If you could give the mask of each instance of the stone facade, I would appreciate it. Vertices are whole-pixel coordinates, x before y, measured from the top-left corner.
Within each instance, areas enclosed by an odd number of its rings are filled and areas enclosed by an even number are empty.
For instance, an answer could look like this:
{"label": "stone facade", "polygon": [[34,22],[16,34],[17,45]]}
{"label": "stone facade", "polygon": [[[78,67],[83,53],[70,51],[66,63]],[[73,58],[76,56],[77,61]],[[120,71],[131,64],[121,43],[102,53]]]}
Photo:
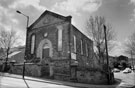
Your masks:
{"label": "stone facade", "polygon": [[[39,77],[41,75],[41,71],[39,70],[41,70],[41,66],[38,64],[27,63],[26,65],[25,63],[25,75],[30,76]],[[11,73],[22,75],[23,73],[23,69],[24,63],[18,63],[20,64],[16,64],[9,66],[12,68],[8,71]]]}
{"label": "stone facade", "polygon": [[[106,79],[105,75],[107,75],[98,71],[97,71],[95,75],[93,70],[89,71],[90,70],[79,70],[77,69],[88,68],[97,69],[97,63],[95,66],[95,60],[93,54],[94,54],[93,45],[93,41],[87,37],[71,24],[71,16],[66,17],[49,11],[45,11],[39,18],[37,21],[36,21],[28,28],[27,35],[26,47],[25,56],[26,61],[31,63],[40,64],[40,66],[36,66],[33,68],[31,65],[28,69],[32,68],[34,70],[35,67],[35,72],[36,72],[38,68],[38,72],[39,73],[34,73],[39,75],[37,76],[52,77],[56,79],[71,81],[71,80],[81,82],[89,83],[93,83],[97,81],[97,84],[101,82],[99,79],[105,78],[102,81],[104,83],[106,83]],[[85,77],[79,76],[83,74]],[[93,76],[90,75],[93,74]],[[92,81],[95,80],[94,82]]]}

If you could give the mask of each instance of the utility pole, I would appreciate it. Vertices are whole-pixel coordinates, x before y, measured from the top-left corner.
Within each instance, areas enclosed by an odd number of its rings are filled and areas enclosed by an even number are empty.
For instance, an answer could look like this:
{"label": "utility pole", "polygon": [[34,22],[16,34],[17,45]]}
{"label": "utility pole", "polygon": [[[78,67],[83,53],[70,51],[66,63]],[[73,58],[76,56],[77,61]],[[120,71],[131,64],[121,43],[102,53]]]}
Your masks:
{"label": "utility pole", "polygon": [[132,63],[131,61],[133,70],[134,72],[134,67],[133,56],[132,49],[131,51],[131,59]]}
{"label": "utility pole", "polygon": [[109,65],[108,52],[107,40],[106,35],[106,26],[104,25],[103,24],[104,28],[104,32],[105,38],[105,42],[106,54],[107,63],[107,67],[108,79],[108,84],[110,84],[110,72]]}

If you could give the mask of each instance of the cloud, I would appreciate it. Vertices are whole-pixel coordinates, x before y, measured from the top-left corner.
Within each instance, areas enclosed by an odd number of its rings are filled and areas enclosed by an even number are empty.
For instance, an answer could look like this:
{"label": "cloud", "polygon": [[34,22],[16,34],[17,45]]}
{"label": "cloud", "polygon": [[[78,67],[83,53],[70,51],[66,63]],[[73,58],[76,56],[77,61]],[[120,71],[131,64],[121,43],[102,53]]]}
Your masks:
{"label": "cloud", "polygon": [[40,3],[40,0],[17,0],[17,1],[13,3],[13,4],[8,7],[13,8],[22,8],[30,6],[32,6],[39,10],[43,10],[43,11],[47,8],[43,6],[42,6],[38,3]]}
{"label": "cloud", "polygon": [[[131,22],[135,21],[135,7],[134,7],[133,12],[132,16],[134,17],[130,19]],[[135,0],[130,0],[129,4],[134,4],[132,5],[135,6]]]}
{"label": "cloud", "polygon": [[26,25],[26,18],[23,16],[17,13],[16,14],[16,10],[18,10],[24,14],[28,16],[29,16],[30,20],[29,19],[29,24],[33,23],[41,14],[42,13],[47,9],[46,7],[41,5],[40,2],[40,0],[17,0],[15,1],[7,7],[9,7],[9,9],[13,9],[13,12],[15,16],[14,15],[14,19],[11,20],[16,23],[17,23],[18,20],[19,24],[18,22],[18,27],[20,27],[20,29],[26,29],[24,28]]}
{"label": "cloud", "polygon": [[0,5],[0,27],[6,29],[7,29],[13,24],[18,24],[18,20],[14,18],[13,19],[14,15],[11,11],[10,13],[10,9],[3,7]]}
{"label": "cloud", "polygon": [[129,38],[124,39],[126,40],[119,42],[121,41],[112,41],[112,44],[116,45],[115,46],[111,52],[109,52],[109,55],[113,56],[117,56],[124,55],[128,56],[125,52],[127,48],[126,45],[127,42],[129,42]]}
{"label": "cloud", "polygon": [[116,45],[114,47],[111,51],[110,53],[109,51],[109,55],[113,56],[117,56],[122,55],[124,50],[124,46],[123,46],[122,42],[117,41],[113,41],[111,42]]}
{"label": "cloud", "polygon": [[97,11],[98,9],[101,5],[102,1],[100,0],[67,0],[62,2],[56,3],[53,7],[53,9],[57,9],[70,12],[78,14],[79,11],[84,11],[92,13],[93,12]]}
{"label": "cloud", "polygon": [[130,0],[130,3],[135,4],[135,0]]}
{"label": "cloud", "polygon": [[0,0],[0,6],[5,7],[3,8],[8,8],[8,6],[12,4],[12,2],[13,4],[15,0]]}
{"label": "cloud", "polygon": [[93,12],[97,11],[100,6],[101,6],[101,2],[91,2],[93,3],[89,2],[82,8],[84,11]]}
{"label": "cloud", "polygon": [[[39,5],[40,0],[11,0],[13,1],[9,0],[11,1],[7,0],[0,0],[0,29],[11,30],[12,27],[14,31],[15,29],[17,32],[18,33],[23,36],[23,40],[25,40],[26,28],[26,18],[23,16],[17,13],[16,14],[16,10],[19,10],[30,17],[30,23],[38,18],[45,9],[45,7],[40,5],[40,3]],[[36,14],[33,14],[34,13]]]}

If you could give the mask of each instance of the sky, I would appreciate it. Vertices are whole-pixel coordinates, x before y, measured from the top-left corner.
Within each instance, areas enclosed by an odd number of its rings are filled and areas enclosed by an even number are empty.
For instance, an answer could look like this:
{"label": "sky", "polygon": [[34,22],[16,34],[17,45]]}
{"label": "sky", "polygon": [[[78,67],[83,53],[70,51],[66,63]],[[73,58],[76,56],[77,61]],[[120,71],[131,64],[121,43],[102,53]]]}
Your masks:
{"label": "sky", "polygon": [[11,30],[9,29],[14,29],[21,37],[21,41],[19,45],[24,45],[25,43],[26,23],[27,18],[22,15],[15,12],[18,10],[27,15],[31,18],[30,19],[29,25],[31,25],[45,10],[49,10],[62,15],[67,16],[71,15],[72,17],[72,24],[76,26],[79,30],[86,34],[86,32],[85,25],[88,18],[93,15],[94,16],[104,16],[107,22],[111,24],[113,29],[116,33],[116,39],[112,42],[116,45],[115,46],[111,52],[108,53],[113,56],[118,56],[122,54],[124,55],[125,46],[124,46],[126,42],[127,42],[130,35],[132,35],[133,32],[135,32],[135,0],[0,0],[0,29]]}

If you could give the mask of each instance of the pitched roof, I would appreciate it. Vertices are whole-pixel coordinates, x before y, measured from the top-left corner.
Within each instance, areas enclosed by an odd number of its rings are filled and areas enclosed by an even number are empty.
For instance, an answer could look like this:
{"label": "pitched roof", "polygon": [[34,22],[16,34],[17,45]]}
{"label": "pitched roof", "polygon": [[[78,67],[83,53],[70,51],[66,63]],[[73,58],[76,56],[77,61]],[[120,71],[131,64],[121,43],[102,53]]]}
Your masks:
{"label": "pitched roof", "polygon": [[[14,47],[10,49],[10,52],[8,57],[11,58],[11,57],[20,53],[23,51],[24,53],[25,49],[25,46],[17,46],[19,47]],[[5,51],[4,53],[3,51],[2,55],[0,51],[0,59],[5,59],[6,57]]]}
{"label": "pitched roof", "polygon": [[91,38],[87,36],[86,35],[86,34],[81,31],[73,25],[72,26],[73,28],[77,30],[84,36],[89,39],[90,39],[91,42],[93,42]]}
{"label": "pitched roof", "polygon": [[8,58],[9,62],[13,60],[14,60],[18,63],[20,63],[24,61],[24,59],[25,49],[21,49],[20,51],[16,51],[9,55],[9,60]]}
{"label": "pitched roof", "polygon": [[47,10],[42,14],[41,15],[33,24],[32,24],[27,28],[30,29],[36,24],[47,14],[51,15],[57,18],[59,18],[63,20],[68,21],[73,17],[71,16],[63,16],[53,12]]}
{"label": "pitched roof", "polygon": [[22,51],[16,51],[10,54],[9,55],[8,57],[10,58],[15,55],[21,52]]}

